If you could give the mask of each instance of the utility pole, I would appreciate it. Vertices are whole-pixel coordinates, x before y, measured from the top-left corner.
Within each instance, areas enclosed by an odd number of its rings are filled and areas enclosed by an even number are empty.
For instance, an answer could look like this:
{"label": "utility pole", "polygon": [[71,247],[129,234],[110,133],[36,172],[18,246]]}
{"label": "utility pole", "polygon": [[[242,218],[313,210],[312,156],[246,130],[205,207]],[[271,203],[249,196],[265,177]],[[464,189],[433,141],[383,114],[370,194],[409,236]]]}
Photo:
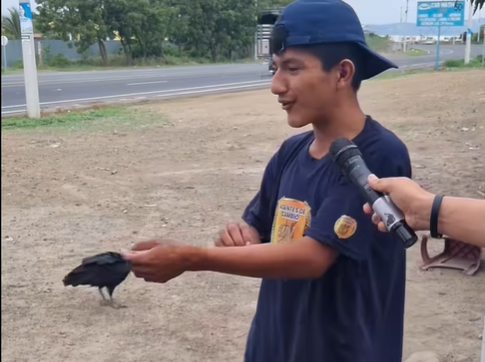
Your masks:
{"label": "utility pole", "polygon": [[19,0],[19,18],[21,30],[21,37],[23,61],[24,79],[26,100],[27,114],[29,118],[40,118],[41,114],[40,110],[39,95],[37,71],[35,52],[32,15],[30,0]]}
{"label": "utility pole", "polygon": [[477,42],[480,43],[482,30],[481,27],[481,8],[479,11],[479,17],[478,21],[479,25],[478,35],[477,33],[478,39],[477,37]]}
{"label": "utility pole", "polygon": [[464,63],[466,64],[470,64],[471,48],[472,33],[471,30],[472,26],[473,6],[471,0],[468,0],[469,8],[468,18],[467,25],[467,33],[465,50],[465,54]]}
{"label": "utility pole", "polygon": [[[405,15],[404,26],[406,30],[408,17],[409,5],[409,0],[406,0]],[[407,50],[407,32],[403,33],[405,34],[403,42],[403,52],[404,54]]]}

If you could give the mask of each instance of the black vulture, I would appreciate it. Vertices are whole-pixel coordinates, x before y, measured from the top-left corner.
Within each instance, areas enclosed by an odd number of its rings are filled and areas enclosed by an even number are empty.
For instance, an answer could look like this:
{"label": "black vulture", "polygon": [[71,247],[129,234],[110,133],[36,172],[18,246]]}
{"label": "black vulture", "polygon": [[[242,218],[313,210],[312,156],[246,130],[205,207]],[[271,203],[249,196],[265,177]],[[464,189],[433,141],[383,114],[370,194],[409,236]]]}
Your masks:
{"label": "black vulture", "polygon": [[[130,262],[123,259],[120,253],[113,252],[107,252],[84,258],[82,263],[65,276],[62,283],[66,286],[70,285],[74,287],[81,285],[87,285],[97,287],[102,298],[101,305],[108,305],[114,308],[118,308],[125,307],[115,303],[113,297],[113,293],[116,287],[124,281],[130,272],[131,268]],[[107,299],[102,291],[103,288],[107,288],[109,299]]]}

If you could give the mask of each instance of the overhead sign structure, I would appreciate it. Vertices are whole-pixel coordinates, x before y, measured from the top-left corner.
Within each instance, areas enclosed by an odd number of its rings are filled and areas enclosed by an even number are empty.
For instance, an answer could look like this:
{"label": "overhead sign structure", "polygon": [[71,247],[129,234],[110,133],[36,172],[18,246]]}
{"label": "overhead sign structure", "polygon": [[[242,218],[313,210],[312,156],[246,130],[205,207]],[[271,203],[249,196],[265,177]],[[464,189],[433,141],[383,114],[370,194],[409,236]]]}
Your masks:
{"label": "overhead sign structure", "polygon": [[419,27],[437,27],[437,42],[435,64],[436,71],[439,67],[440,51],[441,29],[443,26],[448,27],[460,27],[464,26],[465,20],[465,1],[426,1],[417,3],[417,21],[416,25]]}
{"label": "overhead sign structure", "polygon": [[417,3],[417,27],[437,27],[441,26],[452,27],[462,27],[465,23],[465,1],[426,1]]}

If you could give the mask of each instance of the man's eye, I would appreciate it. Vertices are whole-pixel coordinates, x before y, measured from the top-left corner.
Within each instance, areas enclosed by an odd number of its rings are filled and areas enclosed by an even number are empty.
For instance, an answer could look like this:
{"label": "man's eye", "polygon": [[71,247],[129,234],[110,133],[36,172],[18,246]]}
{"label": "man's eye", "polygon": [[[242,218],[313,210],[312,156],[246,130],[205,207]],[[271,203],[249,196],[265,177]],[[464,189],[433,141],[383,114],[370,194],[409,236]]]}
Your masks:
{"label": "man's eye", "polygon": [[294,72],[299,70],[299,68],[297,67],[288,67],[288,69],[290,72]]}

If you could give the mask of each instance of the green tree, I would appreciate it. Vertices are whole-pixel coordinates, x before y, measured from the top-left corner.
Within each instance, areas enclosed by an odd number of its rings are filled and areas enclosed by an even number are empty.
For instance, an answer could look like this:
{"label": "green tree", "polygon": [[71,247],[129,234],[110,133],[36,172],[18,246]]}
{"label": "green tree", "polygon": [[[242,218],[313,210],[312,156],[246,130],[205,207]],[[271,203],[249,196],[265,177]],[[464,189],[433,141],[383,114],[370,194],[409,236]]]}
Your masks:
{"label": "green tree", "polygon": [[125,53],[129,59],[134,58],[146,58],[150,56],[159,56],[163,55],[163,49],[164,39],[168,37],[169,33],[169,27],[171,24],[175,9],[167,5],[169,3],[164,0],[105,0],[105,23],[109,33],[113,36],[118,37],[122,44]]}
{"label": "green tree", "polygon": [[235,54],[245,54],[254,40],[254,34],[256,23],[257,7],[256,3],[250,3],[234,0],[179,0],[175,6],[178,15],[177,25],[171,29],[170,38],[178,43],[182,42],[187,51],[193,56],[200,57],[208,57],[213,61],[222,58],[230,58]]}
{"label": "green tree", "polygon": [[11,39],[21,39],[21,30],[19,14],[17,7],[8,9],[9,15],[2,15],[1,26],[2,31],[2,35],[4,35]]}
{"label": "green tree", "polygon": [[72,38],[78,52],[82,54],[86,52],[92,44],[98,44],[99,52],[104,64],[108,65],[108,60],[104,41],[105,41],[108,35],[104,19],[103,3],[98,0],[37,0],[39,14],[37,22],[38,29],[46,36],[50,35],[56,38],[68,41]]}
{"label": "green tree", "polygon": [[483,7],[485,3],[485,0],[470,0],[474,6],[474,10],[473,13],[475,14],[480,8],[480,11]]}

